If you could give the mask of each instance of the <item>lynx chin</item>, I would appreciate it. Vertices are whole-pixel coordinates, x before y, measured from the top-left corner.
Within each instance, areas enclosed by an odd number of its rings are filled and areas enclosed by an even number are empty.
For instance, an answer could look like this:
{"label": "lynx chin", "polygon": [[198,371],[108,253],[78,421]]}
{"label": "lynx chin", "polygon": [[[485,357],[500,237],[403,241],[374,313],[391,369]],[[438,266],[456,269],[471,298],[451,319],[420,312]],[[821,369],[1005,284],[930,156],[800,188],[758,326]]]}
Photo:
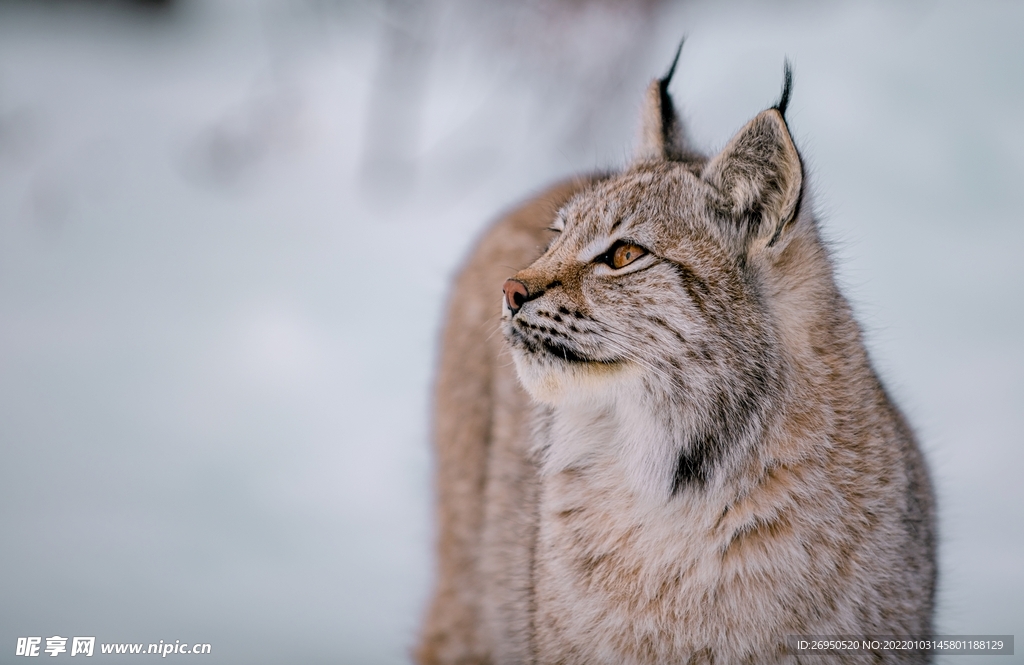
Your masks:
{"label": "lynx chin", "polygon": [[791,80],[788,64],[781,101],[749,121],[718,154],[707,156],[692,148],[667,91],[675,65],[650,85],[644,99],[640,145],[633,162],[621,172],[580,177],[556,185],[499,219],[482,238],[455,282],[448,309],[435,397],[438,510],[438,577],[415,656],[420,664],[582,664],[926,663],[924,652],[798,657],[786,651],[788,635],[930,635],[936,573],[933,495],[925,463],[911,430],[874,373],[851,309],[834,282],[832,263],[814,217],[804,169],[785,120]]}

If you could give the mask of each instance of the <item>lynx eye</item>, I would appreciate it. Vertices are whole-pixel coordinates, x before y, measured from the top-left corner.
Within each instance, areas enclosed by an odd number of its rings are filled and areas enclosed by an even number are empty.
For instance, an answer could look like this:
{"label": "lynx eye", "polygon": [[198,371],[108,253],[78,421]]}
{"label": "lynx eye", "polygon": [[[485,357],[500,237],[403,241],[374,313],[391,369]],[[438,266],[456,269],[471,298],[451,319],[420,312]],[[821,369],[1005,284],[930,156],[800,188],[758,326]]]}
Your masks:
{"label": "lynx eye", "polygon": [[621,241],[613,246],[605,255],[605,263],[614,269],[620,269],[630,264],[647,253],[646,250],[639,246],[628,242]]}

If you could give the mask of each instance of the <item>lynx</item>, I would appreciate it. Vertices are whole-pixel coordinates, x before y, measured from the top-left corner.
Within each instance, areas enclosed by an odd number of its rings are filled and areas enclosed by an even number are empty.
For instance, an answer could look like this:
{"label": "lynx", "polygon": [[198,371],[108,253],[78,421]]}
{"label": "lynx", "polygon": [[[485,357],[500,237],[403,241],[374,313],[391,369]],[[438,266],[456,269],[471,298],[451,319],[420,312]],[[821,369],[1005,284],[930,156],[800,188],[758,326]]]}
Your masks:
{"label": "lynx", "polygon": [[638,155],[623,172],[576,178],[553,187],[499,220],[485,235],[458,277],[451,297],[437,382],[435,433],[439,503],[438,581],[416,654],[419,663],[625,664],[827,662],[929,662],[925,651],[796,655],[786,643],[791,635],[929,635],[936,573],[933,497],[927,470],[914,436],[873,370],[849,306],[835,285],[832,263],[812,211],[805,172],[785,119],[791,81],[788,64],[780,103],[754,117],[716,156],[705,156],[692,148],[668,93],[675,64],[646,90]]}

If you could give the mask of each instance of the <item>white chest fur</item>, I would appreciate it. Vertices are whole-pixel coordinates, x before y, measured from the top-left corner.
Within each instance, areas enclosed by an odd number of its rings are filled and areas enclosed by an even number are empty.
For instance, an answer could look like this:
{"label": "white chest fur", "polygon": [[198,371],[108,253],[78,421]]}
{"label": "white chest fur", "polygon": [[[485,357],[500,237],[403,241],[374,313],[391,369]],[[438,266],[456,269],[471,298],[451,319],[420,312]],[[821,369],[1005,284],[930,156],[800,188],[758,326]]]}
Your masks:
{"label": "white chest fur", "polygon": [[764,631],[751,630],[732,633],[749,635],[748,644],[731,643],[724,652],[720,647],[725,616],[733,626],[764,621],[762,599],[752,598],[754,606],[743,608],[720,602],[743,575],[722,556],[730,536],[718,523],[728,502],[727,492],[713,485],[672,494],[671,485],[677,453],[676,436],[645,410],[642,402],[619,399],[615,406],[597,401],[556,408],[541,431],[543,446],[535,580],[536,608],[535,631],[540,653],[550,654],[554,663],[637,663],[682,662],[705,649],[720,656],[763,652]]}

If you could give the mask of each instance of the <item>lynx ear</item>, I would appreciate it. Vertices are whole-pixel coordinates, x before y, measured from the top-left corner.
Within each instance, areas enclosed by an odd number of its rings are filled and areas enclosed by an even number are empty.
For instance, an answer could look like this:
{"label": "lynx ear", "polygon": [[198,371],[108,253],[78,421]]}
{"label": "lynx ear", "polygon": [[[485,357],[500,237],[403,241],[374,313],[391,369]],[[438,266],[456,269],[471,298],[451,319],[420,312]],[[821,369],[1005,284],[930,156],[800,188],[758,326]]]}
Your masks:
{"label": "lynx ear", "polygon": [[687,147],[685,132],[668,91],[668,87],[674,74],[684,41],[680,41],[677,51],[668,72],[661,78],[652,81],[645,94],[641,116],[641,131],[638,149],[634,158],[634,162],[669,161],[683,161],[694,157],[695,153]]}
{"label": "lynx ear", "polygon": [[712,159],[704,170],[703,178],[721,192],[725,209],[736,220],[747,219],[753,225],[750,229],[755,237],[770,236],[768,247],[776,243],[786,225],[796,217],[799,207],[803,177],[802,163],[788,129],[784,116],[791,88],[791,72],[787,62],[785,86],[780,101],[776,106],[761,113],[747,124],[730,142],[721,153]]}

